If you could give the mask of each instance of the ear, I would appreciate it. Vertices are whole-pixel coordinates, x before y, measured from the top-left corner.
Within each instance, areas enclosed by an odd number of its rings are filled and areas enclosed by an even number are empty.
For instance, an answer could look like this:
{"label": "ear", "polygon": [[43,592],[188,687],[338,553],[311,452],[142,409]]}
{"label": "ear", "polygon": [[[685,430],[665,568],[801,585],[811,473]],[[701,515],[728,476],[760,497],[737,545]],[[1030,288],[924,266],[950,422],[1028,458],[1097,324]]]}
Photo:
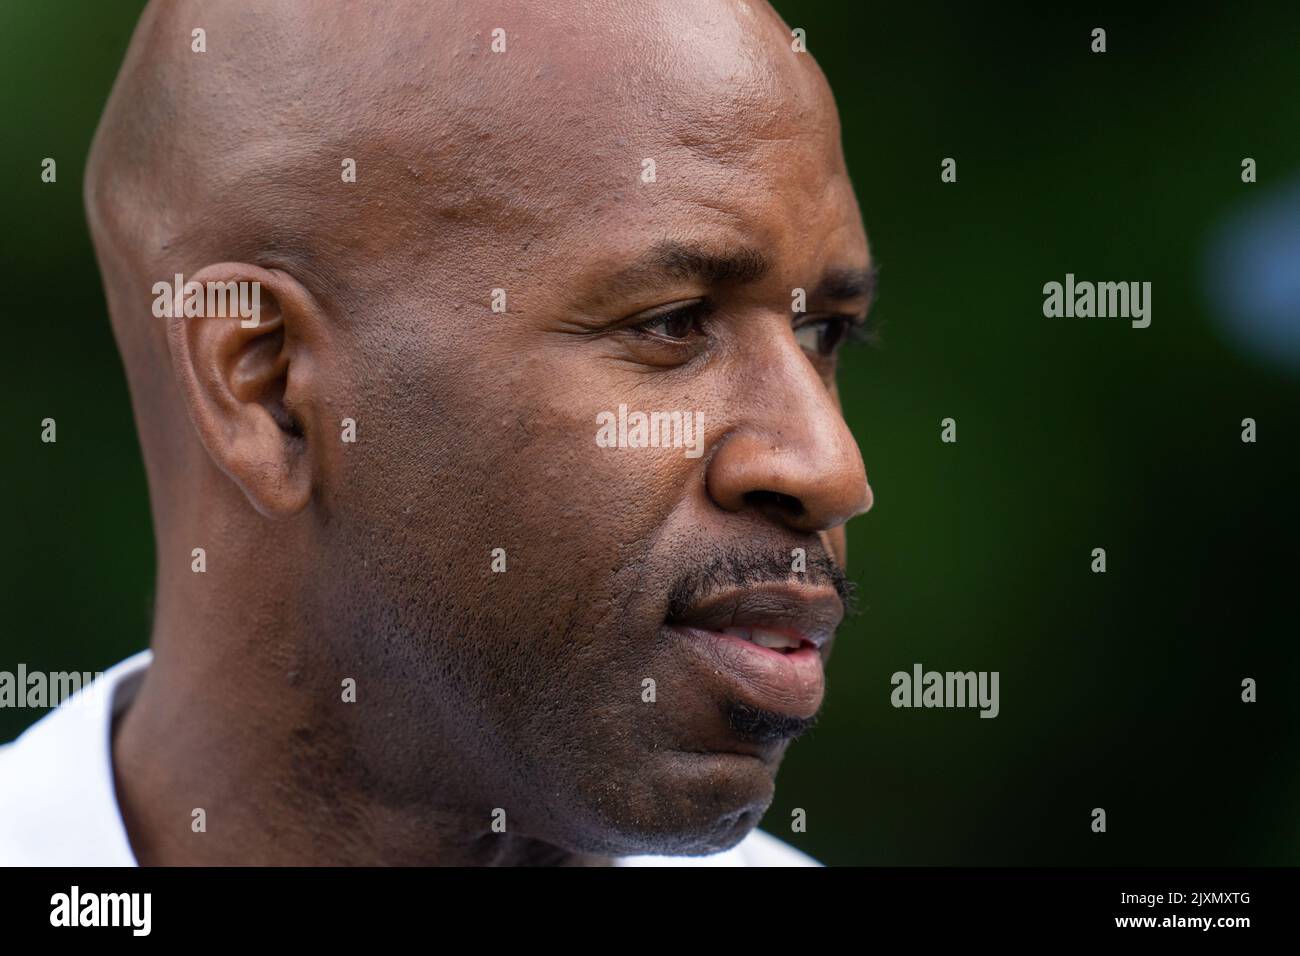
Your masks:
{"label": "ear", "polygon": [[201,442],[212,460],[240,489],[258,512],[272,519],[296,514],[310,503],[314,481],[313,445],[322,438],[313,414],[318,402],[312,353],[321,343],[326,329],[324,314],[309,292],[286,273],[240,263],[211,264],[190,277],[173,306],[167,337],[173,368]]}

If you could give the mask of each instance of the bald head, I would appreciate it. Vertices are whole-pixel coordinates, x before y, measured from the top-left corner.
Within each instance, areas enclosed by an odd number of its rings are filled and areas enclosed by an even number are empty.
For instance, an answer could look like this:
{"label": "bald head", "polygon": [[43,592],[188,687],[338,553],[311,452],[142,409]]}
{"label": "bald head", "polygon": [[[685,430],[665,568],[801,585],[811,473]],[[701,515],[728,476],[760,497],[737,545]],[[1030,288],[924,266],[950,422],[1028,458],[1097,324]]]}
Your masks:
{"label": "bald head", "polygon": [[[821,707],[821,668],[842,609],[845,522],[871,505],[861,457],[840,413],[834,378],[837,350],[869,306],[871,266],[826,81],[768,5],[738,0],[520,4],[504,2],[176,2],[152,3],[141,20],[96,137],[85,183],[90,220],[144,447],[159,543],[157,655],[154,710],[165,716],[195,683],[230,685],[233,661],[271,662],[234,704],[213,703],[209,729],[256,720],[268,737],[241,752],[251,767],[283,761],[277,793],[308,787],[304,767],[333,781],[320,813],[361,815],[373,854],[427,856],[453,818],[467,855],[546,847],[561,853],[706,852],[738,841],[767,807],[783,749]],[[253,328],[219,317],[154,318],[152,287],[178,273],[190,281],[259,283],[263,319]],[[675,411],[701,423],[697,455],[656,447],[610,451],[594,435],[602,415],[628,405]],[[809,652],[797,662],[767,660],[713,639],[747,607],[749,625],[780,630]],[[373,688],[383,712],[336,706],[341,674]],[[516,842],[482,839],[491,808],[510,805]],[[380,838],[397,821],[429,837],[425,843]],[[646,706],[646,679],[675,701],[670,709]],[[195,546],[210,553],[203,577],[189,572]],[[792,549],[810,556],[809,570],[790,576]],[[310,760],[302,750],[290,728],[312,728]]]}
{"label": "bald head", "polygon": [[[86,177],[88,206],[97,244],[133,253],[131,282],[220,259],[279,261],[298,266],[332,302],[373,271],[372,281],[410,281],[373,268],[375,255],[426,262],[438,247],[492,235],[506,225],[554,233],[634,200],[641,159],[655,157],[671,189],[676,152],[728,162],[797,126],[807,134],[838,133],[828,91],[812,57],[791,54],[788,31],[764,2],[678,0],[616,4],[561,2],[535,6],[489,1],[398,0],[378,6],[343,0],[312,3],[167,0],[145,10],[98,131]],[[357,162],[357,183],[343,181],[342,160]]]}

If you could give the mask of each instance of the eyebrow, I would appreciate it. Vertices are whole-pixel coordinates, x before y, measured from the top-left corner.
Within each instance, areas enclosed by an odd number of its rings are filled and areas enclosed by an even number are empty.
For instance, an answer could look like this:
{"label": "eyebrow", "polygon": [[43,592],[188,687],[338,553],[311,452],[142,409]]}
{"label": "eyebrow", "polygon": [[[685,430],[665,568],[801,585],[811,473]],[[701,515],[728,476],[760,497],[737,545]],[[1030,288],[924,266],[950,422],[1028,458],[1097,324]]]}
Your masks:
{"label": "eyebrow", "polygon": [[[771,271],[771,261],[758,249],[743,246],[720,251],[677,241],[663,241],[655,245],[635,262],[608,278],[604,284],[620,291],[638,291],[664,279],[694,279],[711,284],[756,282]],[[826,301],[840,301],[861,298],[874,299],[878,269],[873,264],[865,268],[841,267],[827,270],[812,291],[811,298]]]}
{"label": "eyebrow", "polygon": [[835,268],[826,272],[813,291],[812,297],[816,299],[838,301],[865,298],[869,305],[874,301],[878,280],[878,268],[874,263],[866,268]]}
{"label": "eyebrow", "polygon": [[770,270],[771,264],[761,251],[746,246],[719,252],[676,241],[665,241],[658,243],[631,265],[619,271],[607,281],[620,289],[639,289],[664,278],[681,279],[697,279],[707,283],[739,282],[746,283],[757,281]]}

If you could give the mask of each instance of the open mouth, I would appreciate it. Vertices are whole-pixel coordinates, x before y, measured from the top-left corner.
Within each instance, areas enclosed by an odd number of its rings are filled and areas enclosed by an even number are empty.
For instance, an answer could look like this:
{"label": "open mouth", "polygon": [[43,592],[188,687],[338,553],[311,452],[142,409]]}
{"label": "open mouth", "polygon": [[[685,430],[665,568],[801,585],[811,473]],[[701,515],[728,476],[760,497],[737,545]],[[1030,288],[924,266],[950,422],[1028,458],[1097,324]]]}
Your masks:
{"label": "open mouth", "polygon": [[792,653],[805,646],[812,647],[814,643],[804,638],[787,632],[758,627],[739,627],[734,626],[723,628],[722,633],[782,654]]}
{"label": "open mouth", "polygon": [[693,663],[683,672],[690,673],[695,686],[725,698],[768,713],[803,718],[812,717],[820,707],[825,685],[823,652],[813,640],[792,629],[733,624],[714,627],[666,624],[666,633],[672,636],[680,654]]}
{"label": "open mouth", "polygon": [[771,652],[788,655],[807,649],[820,652],[830,639],[843,616],[843,605],[835,590],[781,582],[769,582],[765,584],[720,590],[668,615],[665,622],[669,627],[680,627],[744,642]]}
{"label": "open mouth", "polygon": [[666,614],[664,625],[685,660],[693,660],[692,671],[700,688],[768,713],[800,718],[812,717],[820,707],[825,688],[824,659],[835,629],[843,617],[843,604],[834,589],[781,581],[718,590]]}

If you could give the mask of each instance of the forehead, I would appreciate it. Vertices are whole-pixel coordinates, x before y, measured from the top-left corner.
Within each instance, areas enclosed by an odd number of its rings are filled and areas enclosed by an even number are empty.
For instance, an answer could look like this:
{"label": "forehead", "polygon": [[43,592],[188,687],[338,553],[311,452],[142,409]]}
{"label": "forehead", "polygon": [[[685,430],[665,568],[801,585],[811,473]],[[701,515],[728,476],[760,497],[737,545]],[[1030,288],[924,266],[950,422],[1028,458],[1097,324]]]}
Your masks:
{"label": "forehead", "polygon": [[581,227],[554,233],[544,247],[547,274],[564,280],[577,298],[595,301],[618,291],[610,282],[666,246],[685,245],[724,257],[739,256],[741,265],[727,265],[727,274],[739,270],[751,252],[767,264],[753,277],[771,285],[791,288],[813,282],[828,270],[868,266],[867,243],[853,189],[835,148],[810,136],[793,136],[778,141],[739,141],[736,149],[718,156],[702,155],[681,142],[667,143],[655,154],[654,182],[640,180],[611,189],[581,217]]}
{"label": "forehead", "polygon": [[[727,0],[657,0],[653,3],[576,5],[567,30],[560,30],[544,5],[511,8],[505,54],[495,55],[478,48],[450,51],[455,75],[430,75],[421,82],[439,90],[375,145],[409,196],[397,209],[401,227],[388,234],[394,245],[432,237],[417,254],[426,262],[443,250],[462,259],[469,284],[539,266],[571,273],[578,265],[615,268],[660,239],[761,247],[778,264],[792,256],[834,258],[864,264],[865,238],[840,149],[838,117],[830,90],[811,55],[792,50],[789,30],[766,4]],[[433,172],[417,182],[401,180],[413,144],[422,168]],[[474,247],[473,263],[463,261],[467,246]]]}
{"label": "forehead", "polygon": [[[577,171],[556,170],[552,226],[534,248],[545,274],[570,284],[575,295],[589,300],[600,297],[603,283],[663,244],[683,243],[721,253],[755,249],[770,265],[765,277],[773,286],[801,287],[829,269],[865,267],[868,263],[867,242],[853,188],[844,165],[835,119],[812,110],[765,116],[761,133],[747,119],[721,119],[704,128],[676,121],[642,129],[636,141],[623,140],[610,146],[602,163],[586,158],[579,180],[567,179]],[[833,104],[820,104],[819,109],[834,110]]]}
{"label": "forehead", "polygon": [[[627,23],[594,27],[574,38],[572,55],[539,63],[527,88],[517,89],[506,111],[519,142],[532,146],[534,159],[552,162],[542,175],[519,183],[584,206],[607,195],[624,201],[683,194],[693,188],[714,189],[734,177],[772,177],[772,166],[797,161],[785,181],[805,180],[805,190],[841,171],[838,115],[827,83],[810,55],[792,50],[789,32],[767,5],[752,5],[741,0],[656,0],[654,4],[628,3]],[[657,187],[628,193],[629,185]]]}

